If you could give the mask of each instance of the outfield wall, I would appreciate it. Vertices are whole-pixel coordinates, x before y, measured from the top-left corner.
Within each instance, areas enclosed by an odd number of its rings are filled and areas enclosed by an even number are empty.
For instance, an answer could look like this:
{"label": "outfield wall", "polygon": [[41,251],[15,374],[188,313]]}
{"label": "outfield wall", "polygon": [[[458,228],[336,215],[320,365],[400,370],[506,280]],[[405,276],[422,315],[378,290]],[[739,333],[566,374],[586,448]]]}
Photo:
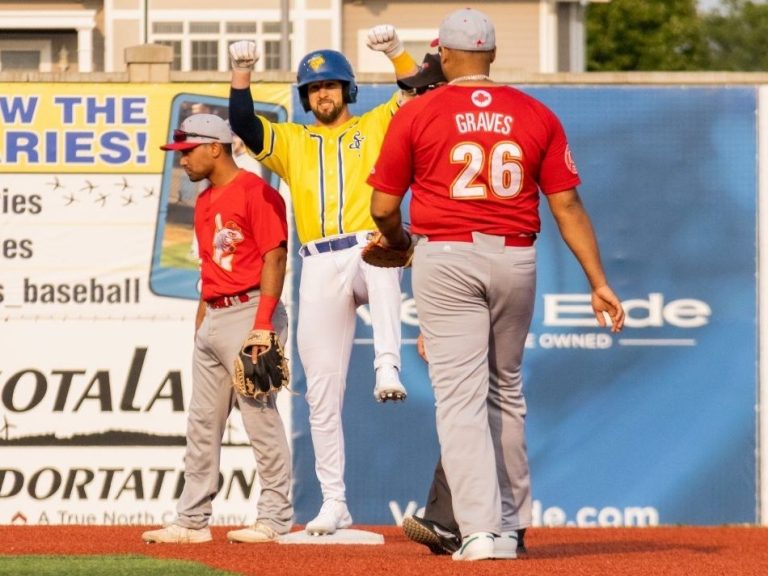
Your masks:
{"label": "outfield wall", "polygon": [[[534,78],[518,85],[551,106],[563,120],[584,183],[580,190],[597,229],[608,274],[628,310],[627,328],[618,336],[599,330],[589,312],[588,286],[547,215],[539,242],[539,281],[535,316],[527,347],[525,372],[536,525],[615,525],[768,523],[761,459],[760,384],[768,381],[760,357],[759,328],[765,321],[759,271],[768,269],[757,232],[765,229],[765,87],[733,76],[731,82],[664,82],[659,76],[607,78],[598,83],[562,78]],[[158,150],[182,117],[201,106],[226,115],[227,82],[0,82],[0,519],[0,523],[155,524],[170,520],[181,488],[186,407],[191,393],[192,330],[197,296],[197,271],[191,248],[191,214],[197,187],[186,181],[173,157]],[[407,270],[402,285],[403,377],[410,394],[403,406],[374,403],[371,334],[367,308],[360,309],[345,409],[348,498],[356,524],[390,524],[423,506],[438,451],[428,371],[414,350],[418,324]],[[213,505],[216,524],[241,524],[253,520],[257,484],[253,459],[236,412],[224,439],[221,492]],[[320,503],[308,426],[304,374],[291,340],[294,396],[282,394],[279,403],[294,447],[296,522],[310,520]],[[257,111],[279,120],[308,121],[289,82],[253,85]],[[391,95],[391,86],[365,83],[353,111],[362,112]],[[299,266],[294,237],[285,295],[294,326]],[[261,173],[278,186],[273,173]]]}

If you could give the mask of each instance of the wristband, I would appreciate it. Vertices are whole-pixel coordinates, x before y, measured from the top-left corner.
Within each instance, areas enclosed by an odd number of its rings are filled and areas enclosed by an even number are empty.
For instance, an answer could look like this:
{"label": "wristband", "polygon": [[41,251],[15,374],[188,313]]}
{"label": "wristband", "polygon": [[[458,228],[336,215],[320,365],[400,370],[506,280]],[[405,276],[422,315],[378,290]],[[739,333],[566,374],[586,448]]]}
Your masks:
{"label": "wristband", "polygon": [[268,330],[274,333],[274,328],[272,322],[272,317],[279,301],[279,298],[269,295],[261,294],[253,327],[254,330]]}
{"label": "wristband", "polygon": [[404,52],[392,59],[391,61],[394,65],[396,76],[400,78],[410,76],[414,74],[418,71],[418,65],[412,57],[406,50]]}

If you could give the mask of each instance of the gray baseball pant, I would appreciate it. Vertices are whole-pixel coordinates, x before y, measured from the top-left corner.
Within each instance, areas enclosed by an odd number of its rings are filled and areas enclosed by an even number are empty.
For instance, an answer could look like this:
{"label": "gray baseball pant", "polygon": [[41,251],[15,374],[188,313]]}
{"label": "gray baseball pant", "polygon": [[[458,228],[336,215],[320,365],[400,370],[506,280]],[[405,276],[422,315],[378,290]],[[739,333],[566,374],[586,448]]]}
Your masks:
{"label": "gray baseball pant", "polygon": [[[226,308],[214,309],[207,307],[204,319],[196,335],[193,359],[193,389],[187,423],[187,446],[185,456],[185,485],[177,506],[177,524],[187,528],[200,529],[207,526],[212,512],[212,502],[218,490],[221,446],[228,418],[236,402],[256,460],[261,488],[257,509],[257,518],[280,533],[288,533],[292,525],[293,508],[290,496],[291,482],[291,456],[282,421],[273,396],[265,400],[246,398],[236,393],[231,384],[235,358],[252,327],[259,300],[259,292],[251,292],[251,300]],[[273,315],[273,325],[284,345],[288,329],[287,314],[281,302]]]}
{"label": "gray baseball pant", "polygon": [[500,533],[530,526],[532,505],[525,433],[526,402],[523,395],[522,358],[535,300],[536,268],[535,247],[505,247],[503,237],[474,233],[474,242],[418,242],[415,249],[412,278],[415,299],[429,364],[429,371],[436,400],[436,420],[442,460],[451,493],[456,520],[463,536],[478,532]]}

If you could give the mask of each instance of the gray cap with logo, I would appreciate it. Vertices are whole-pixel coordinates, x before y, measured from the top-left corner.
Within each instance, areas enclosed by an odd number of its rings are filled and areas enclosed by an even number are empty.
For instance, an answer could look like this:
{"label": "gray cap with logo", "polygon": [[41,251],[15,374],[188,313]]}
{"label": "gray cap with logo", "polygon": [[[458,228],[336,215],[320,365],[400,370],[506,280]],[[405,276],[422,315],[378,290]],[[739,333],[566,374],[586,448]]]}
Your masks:
{"label": "gray cap with logo", "polygon": [[495,36],[495,28],[489,17],[479,10],[468,8],[455,11],[446,17],[440,26],[438,39],[432,42],[432,46],[439,46],[451,49],[467,51],[490,51],[496,47]]}
{"label": "gray cap with logo", "polygon": [[228,144],[233,142],[233,135],[228,122],[217,115],[204,113],[190,115],[182,122],[179,128],[173,132],[173,142],[161,146],[161,150],[172,151],[190,150],[201,144],[219,143]]}

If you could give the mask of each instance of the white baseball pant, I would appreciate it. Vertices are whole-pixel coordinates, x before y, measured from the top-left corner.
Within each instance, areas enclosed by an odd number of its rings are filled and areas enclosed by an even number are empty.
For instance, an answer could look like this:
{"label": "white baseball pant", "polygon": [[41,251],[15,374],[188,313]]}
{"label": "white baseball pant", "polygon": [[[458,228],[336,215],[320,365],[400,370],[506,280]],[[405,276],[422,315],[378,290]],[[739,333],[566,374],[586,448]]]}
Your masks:
{"label": "white baseball pant", "polygon": [[318,252],[314,245],[328,240],[306,244],[301,251],[303,258],[300,284],[297,338],[298,350],[307,380],[307,400],[310,412],[310,426],[316,462],[315,466],[324,501],[330,499],[345,500],[345,450],[342,423],[342,413],[347,376],[354,338],[357,306],[369,303],[374,338],[375,368],[387,363],[400,369],[401,324],[400,317],[401,296],[400,289],[401,268],[375,268],[362,261],[361,254],[369,236],[366,230],[353,235],[357,243],[350,247],[332,251]]}

